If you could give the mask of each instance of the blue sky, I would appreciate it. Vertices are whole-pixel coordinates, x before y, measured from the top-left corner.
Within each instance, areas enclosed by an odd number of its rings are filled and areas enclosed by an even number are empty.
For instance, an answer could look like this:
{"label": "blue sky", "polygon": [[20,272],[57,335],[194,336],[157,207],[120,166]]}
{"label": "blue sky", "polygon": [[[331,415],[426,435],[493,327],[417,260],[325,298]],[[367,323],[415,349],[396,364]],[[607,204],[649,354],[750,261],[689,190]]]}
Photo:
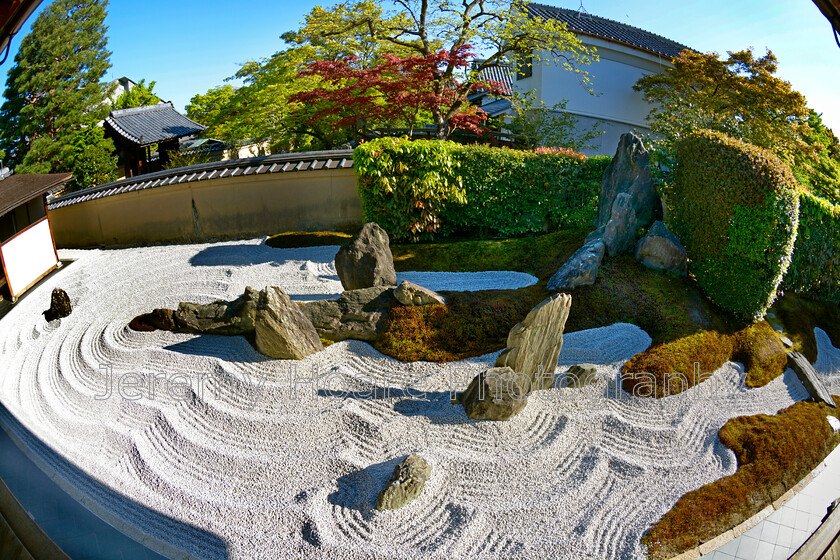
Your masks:
{"label": "blue sky", "polygon": [[[109,48],[113,53],[110,77],[127,76],[134,80],[156,80],[156,92],[181,110],[193,95],[205,92],[236,72],[240,63],[269,55],[284,47],[279,34],[295,28],[314,5],[331,5],[334,0],[246,0],[238,3],[216,0],[111,0],[107,22],[109,29]],[[840,135],[840,48],[835,44],[828,22],[810,0],[707,0],[690,4],[660,1],[637,3],[614,0],[583,0],[583,7],[591,14],[613,19],[657,33],[701,51],[724,52],[752,47],[761,55],[768,46],[779,58],[779,74],[805,95],[810,106],[823,114],[827,125]],[[33,15],[12,44],[12,53],[1,69],[5,77],[21,38],[28,32]],[[542,0],[547,4],[576,9],[580,6],[580,0]],[[40,9],[50,3],[45,0]]]}

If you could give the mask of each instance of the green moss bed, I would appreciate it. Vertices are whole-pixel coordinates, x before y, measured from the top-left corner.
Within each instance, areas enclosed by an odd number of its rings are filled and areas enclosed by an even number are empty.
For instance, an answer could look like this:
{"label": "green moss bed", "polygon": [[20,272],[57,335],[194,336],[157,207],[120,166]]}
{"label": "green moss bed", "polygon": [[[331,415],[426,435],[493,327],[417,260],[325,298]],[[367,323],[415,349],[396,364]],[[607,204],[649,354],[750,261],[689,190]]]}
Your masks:
{"label": "green moss bed", "polygon": [[[701,374],[713,372],[730,360],[744,363],[749,387],[764,386],[785,371],[788,357],[779,337],[786,334],[811,362],[816,360],[815,326],[825,329],[835,346],[840,347],[840,306],[809,301],[790,294],[778,299],[768,314],[769,320],[747,325],[711,304],[691,278],[649,269],[636,262],[631,254],[605,258],[594,285],[571,291],[573,302],[565,333],[622,323],[637,324],[653,338],[650,348],[624,364],[623,373],[650,373],[658,377],[658,393],[643,396],[662,398],[665,374],[682,373],[688,382],[669,387],[669,395],[692,387],[694,363],[699,361]],[[510,240],[464,240],[391,246],[397,271],[474,271],[507,270],[529,273],[539,278],[536,285],[516,290],[491,290],[472,292],[444,292],[448,304],[392,308],[381,338],[373,344],[380,352],[403,361],[455,361],[504,349],[507,334],[535,305],[552,294],[545,288],[551,275],[583,244],[588,228]],[[811,402],[799,402],[774,416],[762,415],[731,419],[720,431],[720,440],[737,454],[738,472],[687,494],[643,538],[652,559],[667,558],[694,547],[739,524],[774,501],[811,471],[839,443],[825,419],[827,414],[837,415],[837,411]],[[286,233],[268,239],[268,244],[275,247],[297,247],[345,243],[350,236],[344,232]],[[623,383],[625,391],[638,393],[637,381],[627,375]]]}

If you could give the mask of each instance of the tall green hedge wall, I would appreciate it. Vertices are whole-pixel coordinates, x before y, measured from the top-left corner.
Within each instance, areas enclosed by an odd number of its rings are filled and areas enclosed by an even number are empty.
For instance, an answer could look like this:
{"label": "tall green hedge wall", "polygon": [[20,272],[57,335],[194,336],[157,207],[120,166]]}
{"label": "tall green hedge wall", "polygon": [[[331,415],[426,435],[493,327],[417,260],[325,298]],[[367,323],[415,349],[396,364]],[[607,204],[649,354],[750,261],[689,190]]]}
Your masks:
{"label": "tall green hedge wall", "polygon": [[776,291],[790,264],[798,225],[799,199],[796,182],[788,167],[772,153],[712,131],[699,131],[679,141],[676,147],[676,166],[669,202],[669,224],[687,248],[690,261],[689,268],[703,290],[720,307],[746,320],[756,320],[762,317],[775,298]]}
{"label": "tall green hedge wall", "polygon": [[784,282],[784,289],[802,293],[816,299],[840,302],[840,206],[803,191],[800,195],[799,226],[792,262]]}
{"label": "tall green hedge wall", "polygon": [[[561,154],[538,153],[482,146],[472,146],[446,142],[385,138],[362,144],[354,151],[354,166],[359,177],[359,189],[365,221],[377,221],[396,241],[417,239],[432,234],[441,237],[463,234],[496,237],[514,237],[537,232],[590,225],[595,216],[601,179],[611,158],[605,156],[582,158]],[[434,185],[438,188],[426,188],[422,185]]]}

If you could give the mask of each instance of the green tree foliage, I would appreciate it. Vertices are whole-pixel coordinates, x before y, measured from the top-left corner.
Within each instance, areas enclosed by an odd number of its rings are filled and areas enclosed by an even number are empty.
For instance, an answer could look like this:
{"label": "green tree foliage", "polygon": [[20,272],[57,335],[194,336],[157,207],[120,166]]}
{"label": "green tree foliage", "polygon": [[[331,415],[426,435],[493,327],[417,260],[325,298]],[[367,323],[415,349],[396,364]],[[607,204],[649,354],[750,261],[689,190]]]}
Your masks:
{"label": "green tree foliage", "polygon": [[206,94],[198,94],[192,97],[186,108],[187,116],[191,119],[208,127],[203,136],[219,139],[231,140],[228,121],[230,120],[229,109],[238,91],[232,85],[226,84],[209,89]]}
{"label": "green tree foliage", "polygon": [[804,141],[811,146],[818,149],[816,155],[798,156],[792,169],[800,184],[813,193],[835,203],[840,203],[840,142],[833,132],[824,125],[820,114],[810,109],[807,121],[810,129],[803,137]]}
{"label": "green tree foliage", "polygon": [[90,126],[79,130],[73,135],[71,158],[70,163],[74,178],[74,182],[69,186],[68,191],[76,190],[110,182],[117,179],[116,167],[118,163],[111,140],[104,137],[104,128],[97,126]]}
{"label": "green tree foliage", "polygon": [[[69,171],[79,175],[76,184],[81,187],[90,186],[89,180],[100,175],[99,171],[92,173],[87,169],[99,169],[108,162],[101,154],[113,151],[113,143],[97,134],[80,132],[89,127],[94,127],[109,113],[110,107],[105,101],[113,89],[99,82],[110,66],[104,22],[108,0],[56,0],[36,18],[30,33],[23,39],[13,67],[8,72],[5,95],[7,100],[0,109],[0,146],[7,152],[8,164],[16,167],[17,173],[37,173]],[[82,138],[96,142],[79,154],[78,143]]]}
{"label": "green tree foliage", "polygon": [[152,80],[147,87],[143,78],[142,80],[129,90],[124,92],[115,100],[114,109],[125,109],[158,104],[162,101],[160,97],[156,95],[153,91],[156,82]]}
{"label": "green tree foliage", "polygon": [[769,49],[763,57],[755,58],[751,50],[728,53],[728,58],[722,59],[715,53],[702,54],[686,50],[673,60],[674,66],[661,73],[641,77],[633,87],[654,105],[649,117],[652,132],[665,138],[668,143],[684,138],[694,131],[702,129],[714,130],[769,150],[777,155],[790,165],[794,164],[796,158],[812,158],[819,150],[805,141],[809,131],[808,118],[809,111],[804,97],[787,82],[774,75],[777,69],[777,59]]}
{"label": "green tree foliage", "polygon": [[431,71],[428,80],[431,91],[440,97],[440,102],[431,108],[431,116],[439,138],[446,138],[453,131],[449,121],[469,103],[466,96],[473,88],[481,71],[488,67],[503,63],[514,64],[516,56],[525,52],[535,60],[549,59],[580,74],[582,81],[587,82],[587,75],[578,67],[594,59],[594,50],[586,46],[560,22],[552,19],[533,18],[527,13],[526,4],[507,0],[465,0],[461,3],[420,0],[399,0],[390,8],[383,2],[362,2],[368,9],[349,8],[335,11],[334,15],[316,35],[324,41],[349,42],[362,32],[372,44],[390,45],[403,51],[396,56],[410,55],[425,58],[442,50],[453,53],[470,44],[477,52],[486,53],[487,57],[461,76],[457,75],[459,67],[454,59]]}
{"label": "green tree foliage", "polygon": [[796,237],[799,218],[799,188],[787,165],[768,151],[713,131],[698,131],[679,140],[676,145],[677,166],[667,201],[669,225],[687,248],[689,259],[689,269],[703,290],[720,308],[746,320],[752,321],[760,319],[775,299],[777,289],[789,267]]}

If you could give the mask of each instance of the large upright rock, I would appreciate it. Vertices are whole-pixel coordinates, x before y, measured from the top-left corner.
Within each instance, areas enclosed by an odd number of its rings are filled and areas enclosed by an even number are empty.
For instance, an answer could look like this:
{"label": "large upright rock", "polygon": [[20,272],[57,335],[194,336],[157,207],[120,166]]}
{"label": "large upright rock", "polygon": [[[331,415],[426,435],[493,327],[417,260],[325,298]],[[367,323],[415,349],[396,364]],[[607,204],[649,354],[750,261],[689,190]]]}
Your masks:
{"label": "large upright rock", "polygon": [[802,384],[803,384],[811,397],[816,402],[822,402],[827,404],[832,407],[836,408],[836,404],[832,396],[823,383],[815,369],[805,356],[798,352],[788,352],[788,367],[794,370]]}
{"label": "large upright rock", "polygon": [[564,290],[571,290],[579,286],[591,285],[595,283],[598,270],[605,254],[605,245],[602,239],[596,236],[592,238],[571,257],[550,279],[547,286],[549,290],[557,291]]}
{"label": "large upright rock", "polygon": [[683,275],[687,275],[687,252],[677,236],[668,229],[663,222],[657,221],[650,229],[647,235],[638,241],[635,250],[635,258],[641,263],[650,268],[670,271]]}
{"label": "large upright rock", "polygon": [[636,214],[631,202],[631,196],[627,193],[619,193],[613,205],[611,217],[605,228],[603,238],[607,254],[611,256],[630,251],[635,247],[637,236],[637,221]]}
{"label": "large upright rock", "polygon": [[527,404],[527,399],[532,387],[527,375],[515,372],[509,367],[495,367],[481,373],[474,378],[464,393],[458,396],[459,401],[463,406],[468,417],[477,420],[486,420],[503,421],[511,418],[523,410]]}
{"label": "large upright rock", "polygon": [[233,301],[218,300],[208,304],[200,304],[185,302],[180,303],[174,314],[174,320],[179,332],[224,335],[243,335],[253,332],[255,328],[256,309],[259,298],[259,292],[247,286],[244,294]]}
{"label": "large upright rock", "polygon": [[396,466],[384,489],[379,494],[377,500],[377,509],[381,511],[399,509],[419,496],[432,471],[432,467],[424,458],[417,454],[412,454]]}
{"label": "large upright rock", "polygon": [[634,231],[641,227],[645,227],[660,217],[662,212],[661,201],[652,179],[649,163],[649,154],[640,138],[632,133],[625,133],[621,137],[615,156],[605,172],[601,186],[597,219],[597,227],[607,226],[611,218],[615,201],[619,194],[626,193],[630,195],[630,203],[635,213],[636,223],[633,227]]}
{"label": "large upright rock", "polygon": [[256,313],[255,328],[255,348],[264,355],[277,359],[302,359],[311,354],[324,349],[316,331],[311,322],[280,287],[270,287],[260,292]]}
{"label": "large upright rock", "polygon": [[[532,390],[551,387],[559,356],[563,341],[563,332],[570,310],[572,299],[570,295],[561,293],[546,299],[531,310],[523,321],[512,328],[508,336],[506,350],[500,355],[495,364],[496,367],[509,367],[516,372],[528,375],[532,382]],[[538,378],[538,371],[546,375]]]}
{"label": "large upright rock", "polygon": [[324,300],[309,302],[301,306],[301,310],[312,323],[320,336],[330,341],[338,341],[353,339],[371,342],[376,340],[380,334],[389,310],[395,299],[393,287],[381,287],[376,287],[345,291],[338,300]]}
{"label": "large upright rock", "polygon": [[371,222],[364,225],[358,233],[354,235],[348,243],[341,247],[335,258],[335,265],[338,275],[345,290],[353,290],[381,286],[396,286],[396,275],[388,235],[378,224]]}

